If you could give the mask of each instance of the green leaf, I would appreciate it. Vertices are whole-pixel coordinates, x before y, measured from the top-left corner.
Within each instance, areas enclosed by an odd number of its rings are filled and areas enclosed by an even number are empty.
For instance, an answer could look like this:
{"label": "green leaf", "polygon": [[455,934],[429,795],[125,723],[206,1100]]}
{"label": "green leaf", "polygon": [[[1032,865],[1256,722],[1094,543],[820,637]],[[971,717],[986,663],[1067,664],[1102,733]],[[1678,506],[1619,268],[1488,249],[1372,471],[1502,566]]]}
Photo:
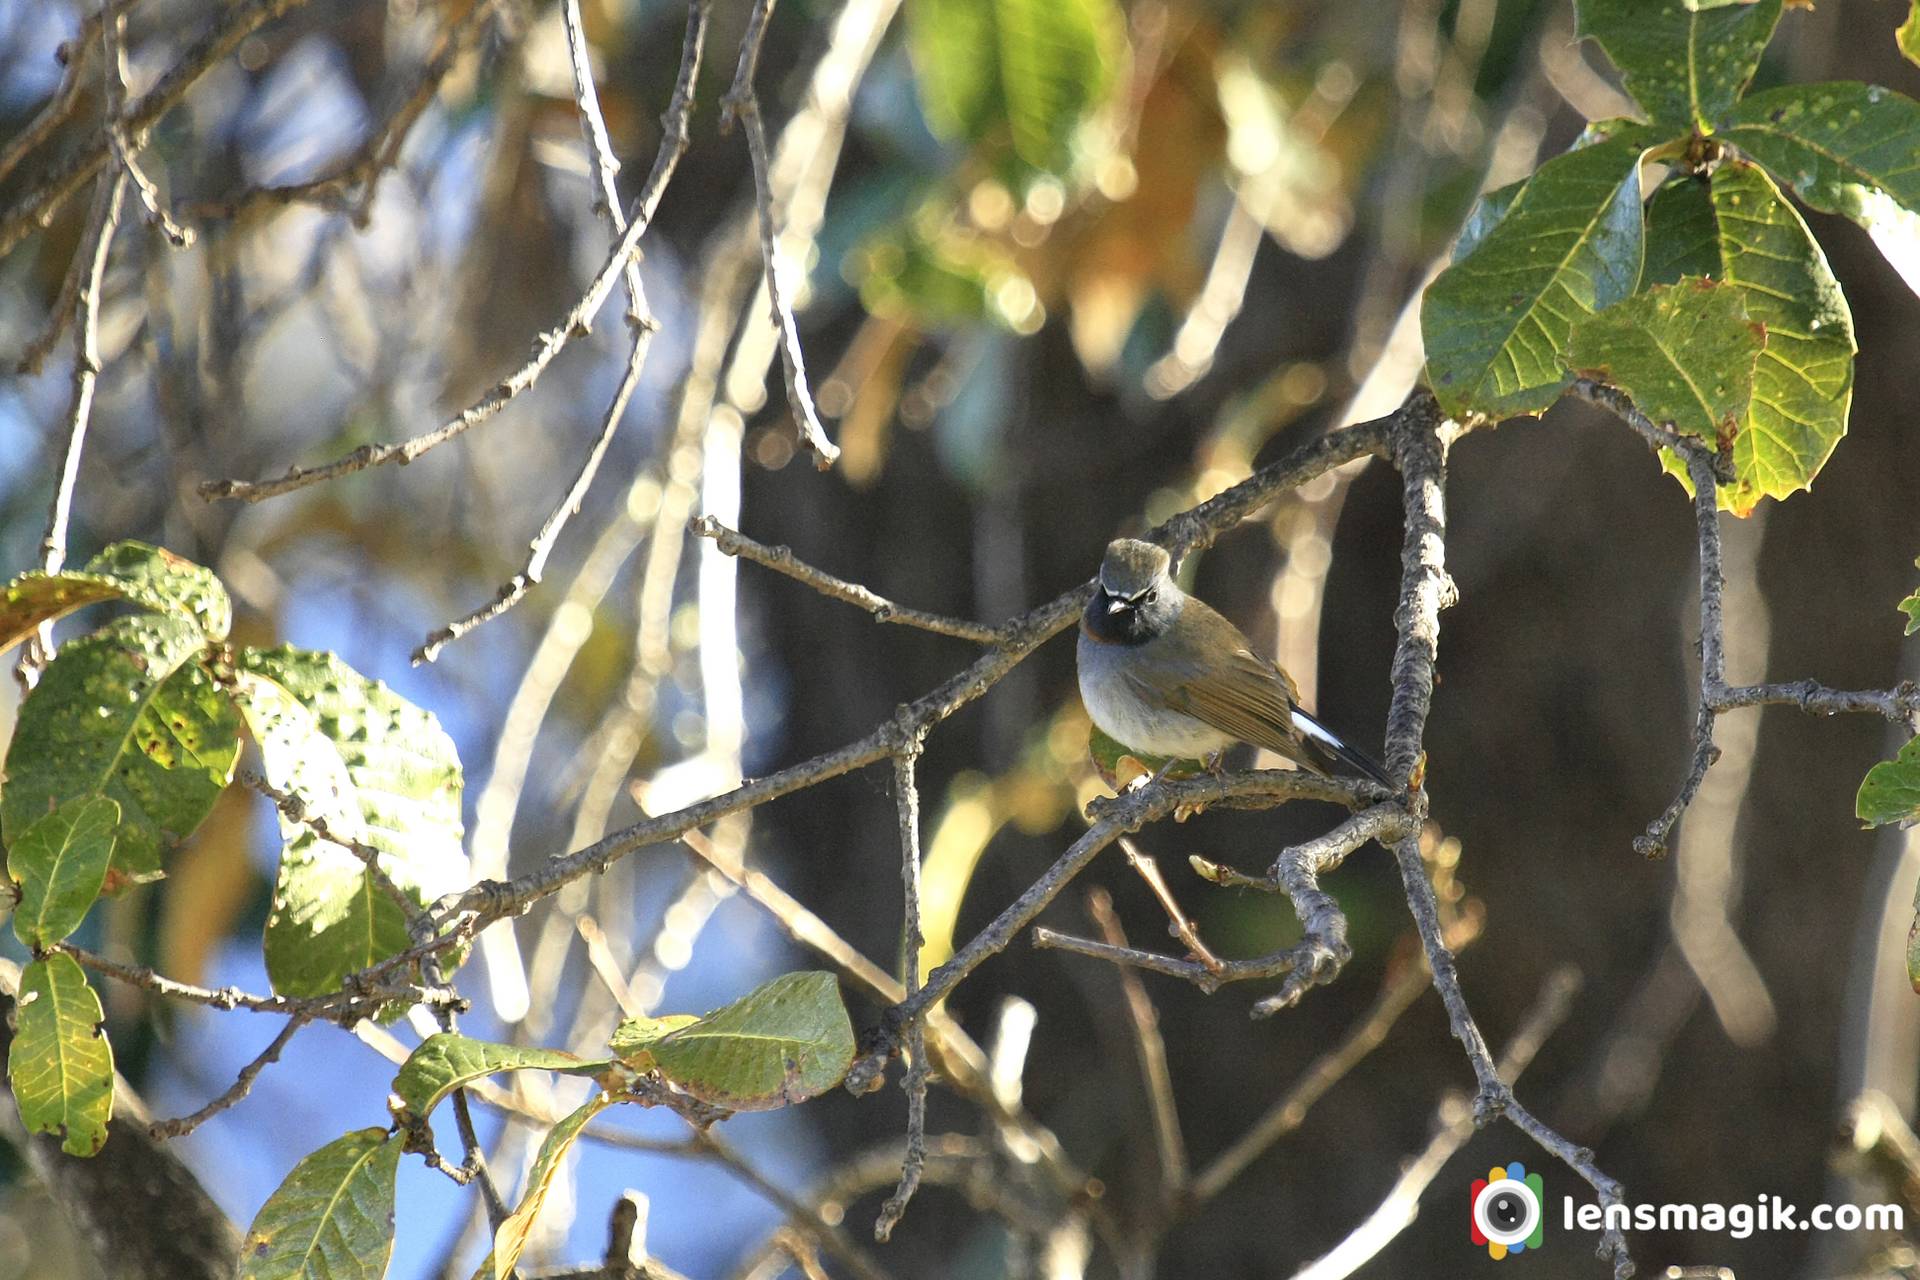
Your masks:
{"label": "green leaf", "polygon": [[173,612],[194,619],[210,640],[225,640],[232,616],[229,596],[211,571],[164,550],[136,542],[120,542],[105,549],[81,570],[49,574],[31,571],[12,580],[0,596],[0,652],[31,635],[42,622],[55,620],[91,603],[120,598],[157,612]]}
{"label": "green leaf", "polygon": [[1527,186],[1528,179],[1523,179],[1484,194],[1476,201],[1470,212],[1452,251],[1450,262],[1457,262],[1468,256],[1507,214]]}
{"label": "green leaf", "polygon": [[117,802],[105,796],[95,795],[69,801],[31,825],[7,851],[7,871],[21,889],[12,922],[21,942],[37,950],[72,934],[102,890],[109,865],[121,814]]}
{"label": "green leaf", "polygon": [[1856,799],[1856,816],[1870,828],[1895,822],[1908,827],[1920,821],[1920,736],[1904,745],[1893,760],[1880,762],[1871,768],[1860,786]]}
{"label": "green leaf", "polygon": [[[1732,443],[1735,483],[1720,486],[1719,505],[1743,516],[1763,498],[1781,499],[1809,486],[1845,432],[1852,388],[1854,343],[1850,312],[1820,248],[1803,221],[1763,171],[1749,164],[1732,160],[1716,170],[1705,190],[1697,180],[1682,180],[1658,192],[1650,210],[1651,257],[1663,263],[1679,261],[1741,291],[1749,318],[1766,326],[1767,340],[1756,366],[1751,410]],[[1684,466],[1669,456],[1665,465],[1684,481]]]}
{"label": "green leaf", "polygon": [[1037,170],[1064,173],[1071,167],[1076,133],[1105,97],[1124,58],[1123,20],[1114,0],[908,0],[908,40],[922,106],[931,129],[942,138],[978,142],[1005,132],[1018,159]]}
{"label": "green leaf", "polygon": [[1749,416],[1756,362],[1766,343],[1766,329],[1748,318],[1742,291],[1698,278],[1687,278],[1675,285],[1656,285],[1599,312],[1574,327],[1566,355],[1567,363],[1581,376],[1598,379],[1624,391],[1647,417],[1715,447],[1732,437]]}
{"label": "green leaf", "polygon": [[231,777],[240,747],[238,716],[210,670],[206,639],[198,624],[179,614],[129,616],[64,645],[22,707],[6,761],[7,781],[0,798],[0,830],[9,846],[56,806],[75,799],[103,794],[119,804],[120,818],[107,890],[160,877],[162,853],[193,833]]}
{"label": "green leaf", "polygon": [[639,1071],[653,1070],[657,1066],[649,1050],[652,1044],[671,1032],[699,1021],[698,1016],[681,1014],[658,1017],[638,1016],[622,1020],[609,1039],[609,1049],[632,1069]]}
{"label": "green leaf", "polygon": [[379,1127],[352,1131],[301,1160],[258,1212],[243,1243],[236,1280],[377,1280],[385,1274],[393,1246],[395,1185],[403,1142]]}
{"label": "green leaf", "polygon": [[220,642],[227,638],[231,624],[231,599],[213,571],[161,548],[134,541],[125,541],[109,545],[84,566],[83,572],[110,578],[125,585],[125,598],[151,608],[176,610],[196,619],[209,639]]}
{"label": "green leaf", "polygon": [[1858,187],[1882,191],[1911,213],[1920,210],[1920,102],[1889,89],[1852,82],[1792,85],[1755,94],[1732,111],[1718,135],[1791,185],[1796,194],[1815,208],[1854,216]]}
{"label": "green leaf", "polygon": [[590,1119],[615,1101],[605,1093],[598,1093],[555,1125],[545,1138],[528,1173],[521,1200],[495,1233],[493,1249],[474,1274],[474,1280],[509,1280],[530,1236],[540,1211],[567,1152]]}
{"label": "green leaf", "polygon": [[851,1063],[855,1047],[852,1029],[833,973],[814,971],[782,975],[737,1001],[651,1042],[648,1048],[663,1077],[696,1098],[737,1111],[771,1110],[810,1098],[836,1085]]}
{"label": "green leaf", "polygon": [[1897,44],[1903,55],[1912,62],[1920,66],[1920,0],[1912,0],[1907,18],[1896,31]]}
{"label": "green leaf", "polygon": [[[239,658],[239,705],[261,750],[265,775],[272,785],[304,802],[308,819],[323,819],[333,834],[382,850],[381,866],[391,880],[422,906],[467,882],[468,866],[462,847],[461,770],[454,746],[433,716],[329,654],[286,648],[244,651]],[[306,996],[336,989],[347,975],[393,955],[409,946],[406,915],[378,886],[363,861],[348,849],[319,837],[310,826],[282,816],[283,854],[265,937],[265,957],[274,988],[283,995]]]}
{"label": "green leaf", "polygon": [[1560,357],[1574,322],[1633,293],[1640,274],[1643,244],[1638,161],[1645,147],[1645,135],[1638,131],[1551,159],[1536,172],[1496,225],[1428,287],[1421,308],[1429,382],[1449,415],[1501,417],[1542,411],[1558,397],[1567,379]]}
{"label": "green leaf", "polygon": [[[1908,620],[1904,634],[1910,636],[1920,630],[1920,590],[1901,600],[1897,608],[1908,615]],[[1920,567],[1920,560],[1916,560],[1916,567]]]}
{"label": "green leaf", "polygon": [[401,1104],[396,1119],[424,1120],[452,1090],[482,1077],[504,1071],[534,1069],[577,1075],[596,1075],[610,1065],[606,1060],[588,1061],[563,1051],[533,1047],[523,1047],[471,1039],[455,1033],[438,1033],[427,1038],[411,1053],[394,1078],[392,1092]]}
{"label": "green leaf", "polygon": [[93,1156],[105,1142],[114,1099],[114,1066],[111,1046],[100,1028],[104,1011],[78,963],[70,956],[60,951],[29,963],[22,969],[16,1013],[16,1031],[7,1062],[10,1084],[27,1132],[63,1134],[62,1150],[73,1156]]}
{"label": "green leaf", "polygon": [[1621,74],[1625,87],[1655,123],[1679,129],[1708,131],[1747,87],[1782,12],[1781,0],[1726,4],[1712,9],[1693,0],[1577,0],[1578,33],[1599,43]]}

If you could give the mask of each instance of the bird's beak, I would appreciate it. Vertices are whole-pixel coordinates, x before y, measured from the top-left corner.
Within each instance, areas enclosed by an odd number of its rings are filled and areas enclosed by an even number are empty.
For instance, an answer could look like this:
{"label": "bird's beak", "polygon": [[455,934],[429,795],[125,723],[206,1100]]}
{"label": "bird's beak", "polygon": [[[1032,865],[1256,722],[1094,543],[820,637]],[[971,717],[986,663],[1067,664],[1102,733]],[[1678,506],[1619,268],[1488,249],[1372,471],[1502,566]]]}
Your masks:
{"label": "bird's beak", "polygon": [[1128,602],[1119,597],[1108,595],[1106,602],[1106,610],[1109,616],[1119,613],[1128,607]]}

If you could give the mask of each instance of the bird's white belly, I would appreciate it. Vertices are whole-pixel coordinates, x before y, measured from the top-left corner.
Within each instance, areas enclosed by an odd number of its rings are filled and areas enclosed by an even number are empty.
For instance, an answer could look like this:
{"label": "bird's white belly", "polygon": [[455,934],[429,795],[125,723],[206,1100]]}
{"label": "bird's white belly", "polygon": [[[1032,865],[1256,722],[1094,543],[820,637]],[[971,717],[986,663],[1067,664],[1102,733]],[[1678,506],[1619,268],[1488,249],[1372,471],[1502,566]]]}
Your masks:
{"label": "bird's white belly", "polygon": [[1124,651],[1118,647],[1082,642],[1079,654],[1079,687],[1089,716],[1102,731],[1129,749],[1155,756],[1201,758],[1226,748],[1237,741],[1229,735],[1193,717],[1162,707],[1152,706],[1136,695],[1114,667]]}

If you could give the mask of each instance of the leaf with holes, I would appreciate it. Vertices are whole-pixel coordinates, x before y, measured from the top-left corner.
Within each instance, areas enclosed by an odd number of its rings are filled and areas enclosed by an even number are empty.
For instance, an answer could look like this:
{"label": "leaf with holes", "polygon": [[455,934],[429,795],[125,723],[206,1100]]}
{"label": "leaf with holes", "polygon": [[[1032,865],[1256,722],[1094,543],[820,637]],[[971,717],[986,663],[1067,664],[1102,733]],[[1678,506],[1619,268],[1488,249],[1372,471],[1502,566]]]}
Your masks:
{"label": "leaf with holes", "polygon": [[510,1280],[565,1156],[589,1120],[615,1101],[605,1093],[598,1093],[555,1125],[546,1136],[527,1175],[521,1201],[496,1231],[492,1250],[474,1274],[474,1280]]}
{"label": "leaf with holes", "polygon": [[41,623],[55,620],[89,604],[118,598],[157,612],[172,612],[193,619],[211,640],[225,640],[231,622],[231,599],[211,571],[159,548],[132,541],[111,544],[82,569],[49,574],[33,571],[13,579],[0,594],[0,652],[30,636]]}
{"label": "leaf with holes", "polygon": [[1709,128],[1737,100],[1750,81],[1782,12],[1782,0],[1761,0],[1710,7],[1693,0],[1577,0],[1578,34],[1596,41],[1619,70],[1627,89],[1655,124],[1684,131]]}
{"label": "leaf with holes", "polygon": [[1749,414],[1756,362],[1766,343],[1766,329],[1749,319],[1741,291],[1690,276],[1673,285],[1656,285],[1591,316],[1574,327],[1566,354],[1567,363],[1579,375],[1600,380],[1620,389],[1652,420],[1715,447],[1731,439]]}
{"label": "leaf with holes", "polygon": [[114,1064],[111,1046],[101,1028],[103,1008],[78,963],[66,953],[55,953],[30,962],[21,972],[15,1017],[16,1029],[8,1058],[8,1075],[21,1118],[28,1132],[63,1134],[62,1150],[73,1156],[93,1156],[105,1143],[113,1108]]}
{"label": "leaf with holes", "polygon": [[54,808],[71,800],[104,794],[119,804],[120,817],[107,884],[108,892],[162,876],[161,854],[194,832],[232,776],[240,747],[238,716],[210,670],[206,638],[197,623],[178,613],[127,617],[64,645],[22,706],[6,762],[7,780],[0,797],[0,830],[9,846]]}
{"label": "leaf with holes", "polygon": [[[1731,445],[1736,481],[1720,486],[1720,506],[1743,516],[1764,498],[1782,499],[1810,485],[1845,432],[1852,388],[1854,343],[1850,312],[1822,252],[1801,218],[1761,169],[1741,162],[1727,162],[1714,172],[1709,184],[1686,178],[1661,188],[1649,206],[1649,259],[1661,272],[1706,275],[1739,292],[1750,319],[1766,326],[1766,344],[1756,363],[1751,407]],[[1665,466],[1687,484],[1683,462],[1663,454]]]}
{"label": "leaf with holes", "polygon": [[385,1274],[393,1243],[395,1185],[403,1141],[382,1128],[366,1128],[349,1133],[303,1158],[261,1208],[244,1240],[235,1280],[377,1280]]}
{"label": "leaf with holes", "polygon": [[13,915],[14,930],[23,943],[36,951],[70,935],[101,893],[109,866],[120,813],[118,804],[107,796],[94,795],[72,799],[30,826],[7,850],[7,871],[19,887],[19,900]]}
{"label": "leaf with holes", "polygon": [[[454,745],[431,714],[405,701],[384,685],[359,675],[334,655],[286,648],[243,651],[238,661],[239,704],[260,750],[267,780],[302,803],[308,820],[322,819],[333,834],[381,850],[381,869],[414,903],[422,906],[466,883],[469,868],[462,848],[461,771]],[[355,853],[282,814],[280,823],[284,847],[265,939],[266,962],[276,992],[306,997],[336,989],[345,977],[408,947],[408,919]]]}
{"label": "leaf with holes", "polygon": [[1868,827],[1897,823],[1904,827],[1920,823],[1920,736],[1905,745],[1893,760],[1879,762],[1871,768],[1860,786],[1856,799],[1856,816]]}
{"label": "leaf with holes", "polygon": [[833,973],[815,971],[788,974],[768,982],[745,997],[648,1043],[647,1048],[663,1077],[697,1099],[738,1111],[772,1110],[810,1098],[836,1085],[853,1061],[854,1035]]}
{"label": "leaf with holes", "polygon": [[1638,164],[1646,138],[1637,131],[1548,160],[1513,199],[1504,216],[1429,286],[1423,299],[1421,319],[1430,384],[1449,415],[1501,417],[1542,411],[1555,401],[1568,379],[1560,356],[1575,322],[1632,294],[1639,278],[1643,250]]}
{"label": "leaf with holes", "polygon": [[1032,169],[1064,174],[1072,165],[1076,135],[1116,82],[1125,54],[1123,18],[1114,0],[909,0],[906,13],[909,48],[922,107],[930,127],[939,137],[975,142],[1005,136],[1014,155]]}
{"label": "leaf with holes", "polygon": [[399,1104],[395,1118],[402,1121],[424,1120],[443,1099],[456,1088],[497,1072],[532,1069],[595,1077],[609,1065],[607,1060],[589,1061],[560,1050],[517,1046],[478,1040],[453,1033],[438,1033],[427,1038],[411,1053],[394,1078],[392,1091]]}

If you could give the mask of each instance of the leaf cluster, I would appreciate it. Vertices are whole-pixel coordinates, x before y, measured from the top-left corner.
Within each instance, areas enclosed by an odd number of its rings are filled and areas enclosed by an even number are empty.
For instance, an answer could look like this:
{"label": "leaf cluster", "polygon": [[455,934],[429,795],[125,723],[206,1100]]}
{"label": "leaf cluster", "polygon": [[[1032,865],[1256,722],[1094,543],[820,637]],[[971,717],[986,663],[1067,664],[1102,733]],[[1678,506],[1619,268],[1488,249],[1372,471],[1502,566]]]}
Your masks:
{"label": "leaf cluster", "polygon": [[[1448,413],[1469,421],[1543,412],[1579,377],[1618,387],[1655,424],[1722,454],[1732,477],[1719,488],[1720,506],[1740,515],[1809,486],[1846,430],[1856,348],[1850,312],[1823,252],[1782,188],[1817,210],[1846,215],[1880,236],[1911,236],[1920,212],[1920,103],[1885,88],[1850,82],[1794,85],[1746,93],[1782,13],[1781,0],[1707,6],[1680,0],[1581,0],[1580,31],[1606,51],[1645,118],[1593,125],[1573,149],[1544,163],[1528,179],[1483,197],[1448,267],[1427,290],[1421,311],[1429,381]],[[1685,468],[1669,449],[1666,463],[1685,483]]]}

